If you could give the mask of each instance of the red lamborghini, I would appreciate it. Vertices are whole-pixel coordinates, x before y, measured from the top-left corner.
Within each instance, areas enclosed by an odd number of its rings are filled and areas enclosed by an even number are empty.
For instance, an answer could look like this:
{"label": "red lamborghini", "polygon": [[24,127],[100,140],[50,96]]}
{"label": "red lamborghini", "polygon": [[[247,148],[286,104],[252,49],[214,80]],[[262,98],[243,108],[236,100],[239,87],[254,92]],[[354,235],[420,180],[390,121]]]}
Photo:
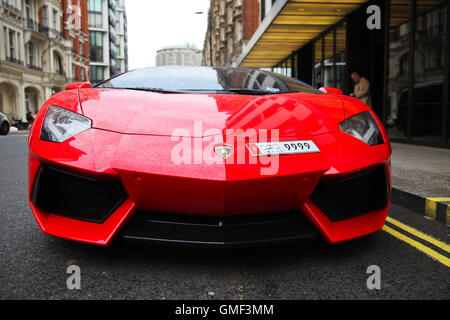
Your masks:
{"label": "red lamborghini", "polygon": [[240,68],[182,67],[161,67],[131,71],[105,81],[93,87],[88,83],[76,83],[50,98],[39,111],[29,138],[29,199],[32,211],[41,229],[47,234],[72,240],[106,246],[116,239],[175,245],[226,246],[243,246],[290,241],[319,236],[332,243],[356,238],[381,230],[389,209],[391,193],[390,164],[391,148],[385,129],[370,108],[358,100],[344,95],[338,89],[326,88],[317,89],[294,79],[264,71]]}

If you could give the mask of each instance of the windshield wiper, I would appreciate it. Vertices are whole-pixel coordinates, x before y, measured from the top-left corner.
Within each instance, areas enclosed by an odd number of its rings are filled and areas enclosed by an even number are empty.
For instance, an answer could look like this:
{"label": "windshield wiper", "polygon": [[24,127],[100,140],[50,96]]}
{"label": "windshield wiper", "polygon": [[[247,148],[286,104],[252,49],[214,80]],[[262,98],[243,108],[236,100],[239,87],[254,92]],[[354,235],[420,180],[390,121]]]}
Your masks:
{"label": "windshield wiper", "polygon": [[187,92],[174,90],[170,90],[161,88],[155,88],[137,87],[117,87],[112,89],[123,89],[130,90],[145,91],[149,92],[166,93],[182,94]]}

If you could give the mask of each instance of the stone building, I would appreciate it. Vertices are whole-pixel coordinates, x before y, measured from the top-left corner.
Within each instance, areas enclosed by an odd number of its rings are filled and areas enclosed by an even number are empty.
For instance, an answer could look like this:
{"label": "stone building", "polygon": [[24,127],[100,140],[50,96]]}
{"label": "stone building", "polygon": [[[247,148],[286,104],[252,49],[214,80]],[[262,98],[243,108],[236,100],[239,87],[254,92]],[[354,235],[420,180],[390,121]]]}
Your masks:
{"label": "stone building", "polygon": [[157,51],[156,60],[156,66],[167,66],[171,65],[186,66],[197,66],[201,65],[202,61],[202,51],[190,44],[175,46],[166,47]]}
{"label": "stone building", "polygon": [[36,113],[45,100],[55,93],[62,90],[70,82],[87,80],[89,69],[89,46],[88,39],[87,6],[86,0],[5,0],[0,2],[0,111],[7,115],[9,120],[27,122],[26,118],[27,112]]}
{"label": "stone building", "polygon": [[238,58],[244,47],[250,39],[259,25],[260,19],[260,5],[259,0],[211,0],[208,18],[208,29],[205,37],[203,53],[203,65],[214,66],[235,66]]}

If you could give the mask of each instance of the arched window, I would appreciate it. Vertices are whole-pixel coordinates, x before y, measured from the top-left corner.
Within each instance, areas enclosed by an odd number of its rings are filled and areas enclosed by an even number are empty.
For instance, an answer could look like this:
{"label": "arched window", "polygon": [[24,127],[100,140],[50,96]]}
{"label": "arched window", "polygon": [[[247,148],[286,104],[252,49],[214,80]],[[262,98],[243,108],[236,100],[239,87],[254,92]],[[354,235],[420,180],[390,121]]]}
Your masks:
{"label": "arched window", "polygon": [[63,67],[62,59],[60,55],[58,53],[54,52],[54,72],[58,74],[63,76],[65,75]]}

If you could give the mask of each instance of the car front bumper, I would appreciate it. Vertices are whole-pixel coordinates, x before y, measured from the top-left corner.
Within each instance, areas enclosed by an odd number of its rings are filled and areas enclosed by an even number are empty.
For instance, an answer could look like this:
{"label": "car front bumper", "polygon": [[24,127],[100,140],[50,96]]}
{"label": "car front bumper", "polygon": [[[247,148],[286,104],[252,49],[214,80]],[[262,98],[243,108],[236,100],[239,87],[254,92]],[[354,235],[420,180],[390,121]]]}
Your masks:
{"label": "car front bumper", "polygon": [[[343,133],[332,133],[313,137],[322,153],[279,157],[279,169],[276,175],[261,177],[259,165],[222,164],[206,165],[175,165],[169,153],[175,143],[168,137],[128,135],[101,130],[91,129],[61,144],[56,144],[30,138],[29,176],[30,206],[39,225],[46,234],[98,245],[109,245],[115,238],[122,237],[128,240],[180,245],[225,246],[252,245],[297,240],[320,235],[328,242],[335,243],[363,236],[380,230],[384,224],[390,203],[390,148],[388,144],[371,147]],[[336,212],[329,211],[340,203],[344,205]],[[361,208],[351,213],[351,207]]]}

